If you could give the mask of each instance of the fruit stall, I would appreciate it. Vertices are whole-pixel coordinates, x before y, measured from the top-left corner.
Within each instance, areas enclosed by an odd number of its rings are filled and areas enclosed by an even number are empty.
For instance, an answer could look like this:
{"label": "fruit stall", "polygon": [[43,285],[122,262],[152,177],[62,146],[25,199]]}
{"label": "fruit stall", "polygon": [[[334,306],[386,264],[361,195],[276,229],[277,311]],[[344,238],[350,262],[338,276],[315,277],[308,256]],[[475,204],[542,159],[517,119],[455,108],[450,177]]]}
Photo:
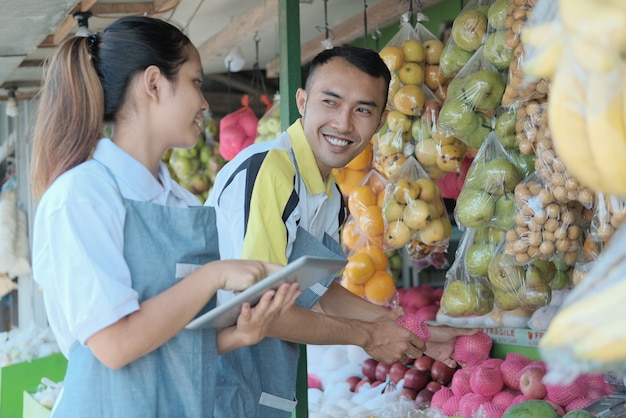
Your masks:
{"label": "fruit stall", "polygon": [[[412,321],[425,321],[430,325],[477,329],[475,334],[457,338],[455,349],[456,368],[426,356],[403,363],[383,364],[355,346],[307,346],[299,378],[297,418],[421,418],[626,417],[626,313],[620,289],[626,290],[626,225],[626,166],[621,159],[626,153],[626,2],[615,0],[582,1],[572,0],[443,0],[423,10],[413,6],[392,25],[377,31],[376,48],[391,73],[386,122],[363,152],[346,166],[332,170],[350,213],[341,231],[341,244],[349,262],[336,281],[357,296],[390,309],[401,307]],[[300,69],[281,62],[281,93],[269,99],[263,112],[253,112],[245,98],[243,108],[224,116],[206,115],[203,132],[194,148],[169,150],[163,158],[173,178],[205,202],[218,170],[248,144],[272,140],[295,116],[286,98],[298,85]],[[0,404],[0,418],[6,405],[6,376],[13,372],[7,366],[41,357],[46,367],[20,389],[25,408],[50,407],[52,394],[65,366],[46,330],[26,329],[0,336]],[[7,176],[0,194],[0,238],[9,224],[14,242],[0,240],[0,274],[0,290],[14,291],[12,279],[28,269],[26,221],[8,181],[28,181],[11,175],[14,161],[0,158],[1,175]],[[0,142],[0,156],[25,146],[10,138]],[[33,341],[38,345],[23,351],[23,341]],[[0,297],[0,320],[7,314]],[[355,39],[353,45],[367,45],[367,39]],[[10,129],[0,123],[0,137]],[[47,384],[37,385],[41,378],[48,378]]]}

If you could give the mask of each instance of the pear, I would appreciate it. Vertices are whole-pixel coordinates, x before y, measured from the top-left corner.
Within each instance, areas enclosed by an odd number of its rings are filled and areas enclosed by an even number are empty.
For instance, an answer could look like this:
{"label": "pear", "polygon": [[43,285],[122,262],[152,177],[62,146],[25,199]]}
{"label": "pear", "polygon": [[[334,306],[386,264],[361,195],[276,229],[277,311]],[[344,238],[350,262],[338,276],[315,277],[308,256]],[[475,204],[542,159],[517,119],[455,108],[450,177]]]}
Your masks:
{"label": "pear", "polygon": [[509,193],[514,191],[515,187],[522,179],[518,169],[514,164],[504,157],[487,160],[479,174],[474,174],[482,179],[483,189],[487,192],[500,196],[508,192]]}
{"label": "pear", "polygon": [[569,271],[557,270],[554,275],[552,281],[550,282],[550,286],[553,291],[562,290],[568,288],[572,285],[572,277]]}
{"label": "pear", "polygon": [[462,12],[455,18],[451,30],[451,35],[456,45],[465,50],[471,52],[476,50],[481,46],[483,38],[487,30],[487,16],[481,11],[477,9],[472,9]]}
{"label": "pear", "polygon": [[495,203],[494,216],[493,221],[496,227],[503,229],[512,229],[515,225],[515,218],[514,218],[516,206],[515,199],[513,193],[505,193],[496,200]]}
{"label": "pear", "polygon": [[478,150],[485,140],[488,135],[491,131],[491,117],[481,112],[476,112],[478,119],[478,127],[462,140],[470,147]]}
{"label": "pear", "polygon": [[491,310],[493,302],[493,294],[484,284],[475,282],[466,282],[463,280],[456,280],[447,284],[442,295],[440,303],[443,313],[452,317],[457,317],[483,315]]}
{"label": "pear", "polygon": [[532,263],[533,267],[539,270],[540,276],[542,280],[546,283],[551,283],[557,271],[555,264],[549,260],[538,259],[534,259]]}
{"label": "pear", "polygon": [[488,23],[493,29],[500,30],[504,29],[504,24],[507,14],[508,0],[497,0],[491,4],[487,12]]}
{"label": "pear", "polygon": [[469,134],[477,128],[479,123],[479,120],[471,105],[461,100],[452,100],[444,103],[440,111],[438,123],[441,128],[452,136],[459,137],[464,137]]}
{"label": "pear", "polygon": [[520,290],[522,307],[527,310],[535,310],[549,304],[551,300],[551,287],[541,278],[541,274],[537,268],[530,265],[527,270],[524,284]]}
{"label": "pear", "polygon": [[[440,58],[440,72],[447,78],[454,77],[472,57],[472,53],[461,48],[453,43],[450,43],[443,48]],[[451,98],[455,96],[447,96]]]}
{"label": "pear", "polygon": [[495,66],[500,69],[508,69],[510,63],[514,55],[514,50],[508,46],[505,40],[505,32],[502,30],[498,30],[488,35],[483,47],[483,54],[486,60]]}
{"label": "pear", "polygon": [[500,105],[501,101],[506,85],[504,80],[498,72],[487,69],[482,69],[466,77],[464,84],[464,90],[468,101],[476,110],[487,111],[492,111]]}
{"label": "pear", "polygon": [[506,292],[513,292],[518,290],[524,283],[526,272],[523,266],[516,263],[513,258],[503,253],[494,256],[488,268],[488,277],[489,281],[494,288]]}
{"label": "pear", "polygon": [[517,112],[512,111],[508,111],[501,114],[496,118],[494,130],[498,137],[502,138],[506,136],[513,135],[516,133]]}
{"label": "pear", "polygon": [[504,311],[511,311],[517,309],[521,306],[520,296],[516,291],[510,292],[506,292],[498,289],[494,289],[494,303],[496,307]]}
{"label": "pear", "polygon": [[487,277],[489,265],[496,251],[497,244],[489,243],[477,243],[469,246],[464,258],[467,271],[470,276],[480,276]]}
{"label": "pear", "polygon": [[481,190],[471,189],[462,189],[458,197],[455,209],[455,213],[458,220],[463,226],[470,228],[476,228],[485,226],[489,223],[493,216],[495,208],[495,202],[490,194]]}
{"label": "pear", "polygon": [[491,226],[486,226],[488,227],[476,228],[473,243],[487,243],[496,245],[501,242],[504,238],[507,230]]}

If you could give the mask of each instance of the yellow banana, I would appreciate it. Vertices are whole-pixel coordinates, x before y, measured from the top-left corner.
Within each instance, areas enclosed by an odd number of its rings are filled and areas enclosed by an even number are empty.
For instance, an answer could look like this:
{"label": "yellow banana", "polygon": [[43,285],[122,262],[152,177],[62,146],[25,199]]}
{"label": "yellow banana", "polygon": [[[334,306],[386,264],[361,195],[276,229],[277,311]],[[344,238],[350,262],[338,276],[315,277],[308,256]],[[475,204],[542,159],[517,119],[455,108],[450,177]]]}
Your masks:
{"label": "yellow banana", "polygon": [[626,13],[624,13],[623,6],[617,6],[607,1],[597,2],[599,1],[569,0],[559,0],[558,7],[561,19],[566,30],[571,36],[580,37],[593,42],[597,46],[607,46],[622,51],[626,50]]}
{"label": "yellow banana", "polygon": [[585,100],[584,73],[576,73],[576,67],[568,58],[565,63],[559,66],[552,79],[548,96],[548,119],[554,147],[557,155],[563,162],[570,173],[579,179],[581,183],[589,187],[596,187],[600,180],[595,163],[591,157],[591,152],[584,106]]}
{"label": "yellow banana", "polygon": [[563,54],[563,48],[564,44],[562,35],[558,35],[558,38],[553,39],[545,45],[535,49],[531,54],[524,54],[524,60],[522,66],[524,73],[531,77],[539,79],[544,78],[550,80],[561,62]]}
{"label": "yellow banana", "polygon": [[623,161],[626,157],[626,127],[623,120],[623,97],[619,88],[623,71],[626,70],[625,64],[623,70],[618,73],[613,72],[608,76],[596,73],[590,73],[586,85],[586,103],[585,103],[588,133],[593,159],[602,179],[597,186],[589,186],[605,193],[620,196],[626,196],[626,165]]}

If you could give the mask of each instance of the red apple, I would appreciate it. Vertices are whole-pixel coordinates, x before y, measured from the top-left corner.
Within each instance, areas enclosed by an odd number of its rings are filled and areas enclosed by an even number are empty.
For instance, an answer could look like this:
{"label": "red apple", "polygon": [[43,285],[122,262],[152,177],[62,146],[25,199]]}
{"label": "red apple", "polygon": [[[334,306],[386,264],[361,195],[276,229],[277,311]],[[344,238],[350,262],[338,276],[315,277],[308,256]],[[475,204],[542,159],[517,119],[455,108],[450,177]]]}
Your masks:
{"label": "red apple", "polygon": [[426,306],[424,306],[419,308],[414,314],[418,320],[435,320],[439,307],[434,304]]}
{"label": "red apple", "polygon": [[413,368],[407,370],[404,376],[404,387],[418,391],[424,389],[429,380],[428,372],[421,371]]}
{"label": "red apple", "polygon": [[347,378],[346,377],[346,381],[349,385],[349,388],[350,392],[355,392],[357,384],[362,380],[361,377],[357,376],[351,376]]}
{"label": "red apple", "polygon": [[376,379],[375,375],[375,371],[378,364],[378,361],[372,358],[368,358],[363,362],[362,371],[363,375],[372,381]]}
{"label": "red apple", "polygon": [[431,376],[433,380],[443,385],[447,385],[451,380],[455,370],[455,368],[450,368],[444,363],[438,360],[435,360],[431,368]]}
{"label": "red apple", "polygon": [[399,362],[395,362],[397,363],[392,364],[389,370],[390,381],[395,384],[397,384],[404,376],[407,370],[407,367],[401,363]]}
{"label": "red apple", "polygon": [[540,368],[529,367],[522,372],[519,379],[521,393],[530,399],[541,399],[545,398],[547,394],[547,390],[542,380],[545,374],[544,370]]}
{"label": "red apple", "polygon": [[399,392],[398,397],[401,400],[415,400],[417,393],[418,392],[414,390],[409,388],[404,388]]}
{"label": "red apple", "polygon": [[391,367],[392,366],[381,362],[379,362],[376,367],[375,370],[375,379],[378,381],[386,381],[387,376],[389,373]]}
{"label": "red apple", "polygon": [[308,388],[317,389],[322,389],[322,383],[319,377],[312,373],[308,373],[307,377],[308,383]]}
{"label": "red apple", "polygon": [[426,371],[430,372],[431,367],[434,362],[434,359],[425,355],[423,355],[423,356],[415,360],[413,364],[414,368],[421,371]]}
{"label": "red apple", "polygon": [[416,406],[421,407],[425,407],[429,406],[432,398],[434,394],[433,392],[425,388],[423,389],[417,393],[415,400]]}
{"label": "red apple", "polygon": [[429,390],[434,393],[438,391],[442,386],[441,384],[435,381],[429,381],[425,388]]}

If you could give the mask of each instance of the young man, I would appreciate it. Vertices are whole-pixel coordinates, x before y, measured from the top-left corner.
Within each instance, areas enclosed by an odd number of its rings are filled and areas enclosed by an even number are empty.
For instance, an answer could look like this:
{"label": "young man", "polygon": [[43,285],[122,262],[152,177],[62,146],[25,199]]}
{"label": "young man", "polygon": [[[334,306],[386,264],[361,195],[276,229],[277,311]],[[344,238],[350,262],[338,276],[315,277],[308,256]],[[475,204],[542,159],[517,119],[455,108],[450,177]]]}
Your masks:
{"label": "young man", "polygon": [[[384,124],[390,72],[375,51],[353,47],[336,47],[322,52],[312,61],[304,89],[297,90],[296,101],[301,117],[274,141],[257,144],[246,148],[220,171],[207,204],[216,208],[220,253],[222,258],[258,259],[284,264],[305,254],[344,257],[338,242],[340,228],[346,216],[341,194],[331,175],[331,169],[344,166],[365,148],[373,135]],[[348,344],[362,346],[370,356],[387,363],[421,357],[425,353],[454,365],[452,355],[456,336],[474,332],[434,326],[428,344],[394,322],[401,310],[390,311],[354,295],[330,278],[304,291],[293,308],[272,323],[267,337],[258,344],[219,357],[221,395],[217,401],[216,418],[245,417],[290,417],[295,406],[295,396],[298,344]]]}

